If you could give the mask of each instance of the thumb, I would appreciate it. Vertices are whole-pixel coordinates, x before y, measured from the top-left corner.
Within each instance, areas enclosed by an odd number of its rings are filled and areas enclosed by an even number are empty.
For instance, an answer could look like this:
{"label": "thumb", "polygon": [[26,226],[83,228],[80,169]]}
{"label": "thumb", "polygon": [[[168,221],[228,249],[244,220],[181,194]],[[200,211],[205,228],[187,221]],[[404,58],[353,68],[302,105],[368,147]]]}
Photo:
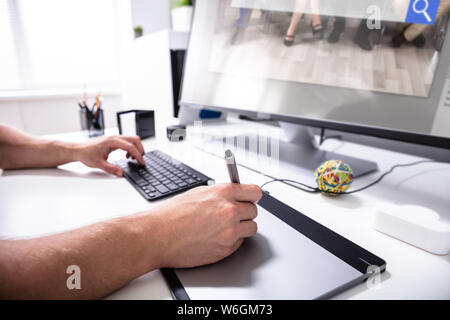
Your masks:
{"label": "thumb", "polygon": [[122,177],[123,175],[123,170],[119,167],[110,163],[105,160],[101,164],[100,162],[99,168],[110,174],[117,175],[115,176]]}

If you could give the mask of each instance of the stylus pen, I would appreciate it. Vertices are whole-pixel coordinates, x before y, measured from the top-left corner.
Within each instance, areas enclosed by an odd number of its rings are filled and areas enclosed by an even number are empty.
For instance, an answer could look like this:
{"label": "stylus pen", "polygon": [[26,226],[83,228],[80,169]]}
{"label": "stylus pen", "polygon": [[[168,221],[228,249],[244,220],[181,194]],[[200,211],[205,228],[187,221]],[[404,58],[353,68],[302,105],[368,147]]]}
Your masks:
{"label": "stylus pen", "polygon": [[231,182],[234,183],[240,183],[240,181],[236,163],[235,158],[233,154],[230,150],[226,150],[225,153],[225,159],[227,167]]}

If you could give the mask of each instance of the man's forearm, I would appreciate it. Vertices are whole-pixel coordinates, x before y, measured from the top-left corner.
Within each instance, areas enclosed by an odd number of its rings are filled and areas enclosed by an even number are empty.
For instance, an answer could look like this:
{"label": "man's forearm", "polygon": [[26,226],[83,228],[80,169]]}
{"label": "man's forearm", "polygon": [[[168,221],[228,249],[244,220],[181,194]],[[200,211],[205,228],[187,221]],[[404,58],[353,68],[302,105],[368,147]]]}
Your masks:
{"label": "man's forearm", "polygon": [[10,127],[0,125],[0,168],[7,169],[38,168],[42,168],[55,167],[59,165],[78,160],[80,145],[76,144],[46,140],[33,137]]}
{"label": "man's forearm", "polygon": [[35,139],[32,144],[24,145],[12,145],[4,147],[0,147],[0,153],[3,153],[0,157],[0,167],[4,169],[46,168],[53,168],[63,164],[78,160],[79,145],[62,142]]}
{"label": "man's forearm", "polygon": [[[99,223],[71,231],[42,238],[26,240],[6,240],[0,241],[0,298],[15,299],[71,299],[76,298],[85,299],[100,298],[117,289],[143,274],[161,266],[160,252],[161,246],[159,242],[161,226],[158,222],[158,216],[150,213],[145,215],[135,215]],[[76,266],[80,271],[80,289],[74,288],[70,289],[67,285],[67,281],[71,274],[66,273],[68,266]]]}

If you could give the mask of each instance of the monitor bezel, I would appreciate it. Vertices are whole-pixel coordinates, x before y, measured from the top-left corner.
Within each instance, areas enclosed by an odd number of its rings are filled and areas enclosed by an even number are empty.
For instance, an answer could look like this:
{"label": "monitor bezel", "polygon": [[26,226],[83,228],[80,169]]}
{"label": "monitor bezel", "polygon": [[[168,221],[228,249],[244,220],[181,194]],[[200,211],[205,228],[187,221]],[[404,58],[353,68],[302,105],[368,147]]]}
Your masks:
{"label": "monitor bezel", "polygon": [[216,111],[221,111],[228,112],[255,118],[259,118],[266,121],[268,120],[285,122],[308,126],[323,129],[327,129],[344,132],[369,136],[423,145],[447,149],[450,149],[450,138],[441,137],[437,136],[405,131],[365,125],[359,124],[353,124],[328,120],[315,119],[304,117],[298,117],[290,115],[267,113],[262,113],[241,109],[214,106],[210,105],[206,106],[180,100],[180,105],[190,107],[196,109],[208,109]]}

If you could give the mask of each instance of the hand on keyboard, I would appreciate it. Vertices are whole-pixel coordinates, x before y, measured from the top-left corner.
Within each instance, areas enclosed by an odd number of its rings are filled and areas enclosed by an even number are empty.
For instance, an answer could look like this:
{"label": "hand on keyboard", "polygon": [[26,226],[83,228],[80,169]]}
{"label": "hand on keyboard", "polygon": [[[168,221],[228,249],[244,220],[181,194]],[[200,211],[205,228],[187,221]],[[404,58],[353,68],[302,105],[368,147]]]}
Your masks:
{"label": "hand on keyboard", "polygon": [[119,167],[107,161],[109,154],[116,149],[121,149],[127,152],[127,158],[130,157],[134,158],[140,164],[145,165],[143,158],[144,150],[139,137],[125,136],[111,136],[97,139],[89,143],[82,145],[79,149],[78,156],[77,158],[86,165],[93,168],[99,168],[111,174],[119,176],[123,176],[123,170]]}
{"label": "hand on keyboard", "polygon": [[157,150],[146,153],[143,157],[145,166],[140,165],[133,161],[122,160],[117,163],[124,172],[125,176],[130,182],[141,194],[145,198],[150,201],[159,199],[202,185],[207,185],[212,179],[188,166]]}

